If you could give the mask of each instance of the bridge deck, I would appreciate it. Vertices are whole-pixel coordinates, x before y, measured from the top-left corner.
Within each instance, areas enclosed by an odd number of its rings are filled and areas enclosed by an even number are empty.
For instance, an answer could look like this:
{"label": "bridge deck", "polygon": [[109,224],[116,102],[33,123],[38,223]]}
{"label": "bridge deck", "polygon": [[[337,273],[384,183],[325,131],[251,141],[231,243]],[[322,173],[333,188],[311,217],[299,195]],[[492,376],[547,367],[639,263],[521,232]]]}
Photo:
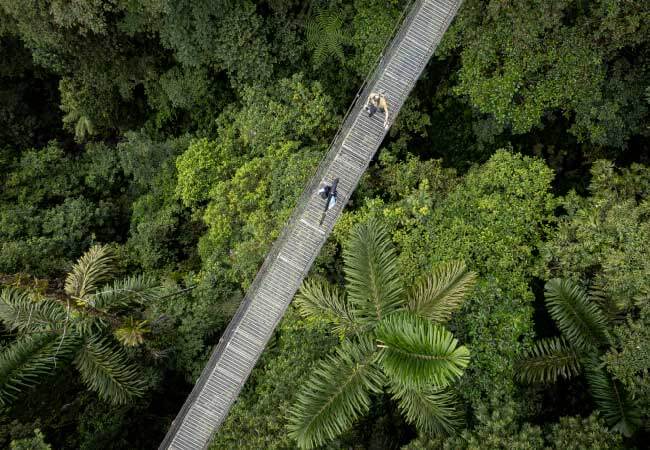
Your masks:
{"label": "bridge deck", "polygon": [[[204,370],[161,445],[160,449],[201,449],[208,446],[212,436],[224,420],[281,318],[315,259],[385,135],[382,112],[370,118],[362,110],[369,92],[383,91],[388,101],[392,123],[457,11],[461,0],[418,0],[414,5],[361,93],[356,99],[326,156],[298,202],[295,211],[266,259],[238,310],[215,349]],[[339,177],[337,205],[328,212],[322,225],[319,224],[325,202],[315,193],[322,182],[329,182]]]}

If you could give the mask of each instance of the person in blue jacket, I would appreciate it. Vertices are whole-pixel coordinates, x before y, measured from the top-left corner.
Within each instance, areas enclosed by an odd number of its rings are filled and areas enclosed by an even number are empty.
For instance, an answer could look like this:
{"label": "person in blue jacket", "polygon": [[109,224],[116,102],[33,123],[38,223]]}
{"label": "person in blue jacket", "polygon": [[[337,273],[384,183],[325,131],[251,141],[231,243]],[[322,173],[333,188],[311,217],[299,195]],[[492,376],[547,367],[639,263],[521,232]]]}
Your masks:
{"label": "person in blue jacket", "polygon": [[318,192],[321,197],[326,201],[326,206],[325,211],[329,210],[335,206],[337,198],[337,190],[336,190],[339,179],[340,178],[336,178],[331,184],[326,184],[322,186]]}
{"label": "person in blue jacket", "polygon": [[335,178],[331,184],[325,184],[319,189],[318,193],[320,197],[326,200],[325,207],[321,217],[320,224],[321,226],[323,224],[327,211],[328,211],[335,206],[337,199],[337,186],[340,178]]}

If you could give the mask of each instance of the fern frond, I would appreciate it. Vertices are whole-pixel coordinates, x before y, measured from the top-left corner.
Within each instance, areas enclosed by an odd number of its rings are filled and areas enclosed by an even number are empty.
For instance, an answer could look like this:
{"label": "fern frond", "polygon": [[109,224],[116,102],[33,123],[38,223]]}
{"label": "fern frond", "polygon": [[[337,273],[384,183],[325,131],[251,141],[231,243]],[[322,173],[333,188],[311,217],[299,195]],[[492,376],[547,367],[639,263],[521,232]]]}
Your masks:
{"label": "fern frond", "polygon": [[114,258],[108,246],[95,245],[79,258],[68,275],[65,282],[65,292],[72,297],[81,301],[85,301],[86,296],[92,293],[99,287],[99,283],[106,281],[111,274],[113,266]]}
{"label": "fern frond", "polygon": [[322,360],[297,395],[295,403],[289,413],[289,426],[290,434],[301,448],[314,448],[334,438],[349,429],[357,418],[369,410],[370,402],[370,393],[380,393],[384,382],[383,375],[376,365],[377,352],[373,342],[367,338],[363,338],[357,343],[345,340],[334,354]]}
{"label": "fern frond", "polygon": [[79,344],[79,339],[72,335],[39,334],[39,335],[21,337],[3,350],[0,354],[0,405],[5,406],[15,399],[21,391],[32,388],[41,381],[42,377],[49,375],[60,365],[68,361]]}
{"label": "fern frond", "polygon": [[422,432],[434,435],[453,435],[463,425],[462,413],[458,407],[458,401],[452,392],[447,389],[436,389],[428,387],[421,390],[411,388],[391,382],[390,391],[397,402],[399,410],[409,423],[413,424]]}
{"label": "fern frond", "polygon": [[388,232],[384,225],[371,218],[366,222],[358,225],[354,228],[343,253],[346,279],[346,288],[354,316],[361,322],[374,324],[401,307],[403,290],[397,262],[397,256]]}
{"label": "fern frond", "polygon": [[101,310],[115,310],[138,304],[146,304],[153,301],[161,295],[161,288],[153,277],[145,275],[135,275],[114,281],[112,285],[108,285],[103,287],[98,291],[85,297],[87,304]]}
{"label": "fern frond", "polygon": [[606,422],[611,429],[619,432],[625,436],[630,437],[641,423],[641,413],[638,407],[630,397],[624,390],[622,385],[611,378],[602,367],[596,356],[592,355],[585,364],[585,375],[597,407],[602,414]]}
{"label": "fern frond", "polygon": [[328,58],[334,56],[342,61],[344,58],[343,47],[348,40],[342,30],[342,21],[339,14],[332,9],[327,11],[318,11],[312,18],[307,21],[305,31],[306,31],[307,45],[313,52],[314,65],[317,67],[321,66]]}
{"label": "fern frond", "polygon": [[535,342],[532,349],[528,350],[524,356],[517,364],[517,371],[516,375],[519,380],[529,383],[545,383],[554,382],[561,376],[567,379],[579,374],[581,369],[578,355],[573,347],[568,344],[563,337],[553,337]]}
{"label": "fern frond", "polygon": [[398,313],[387,317],[381,322],[376,330],[377,339],[381,342],[381,364],[388,377],[403,385],[417,389],[427,385],[432,385],[437,388],[445,387],[462,375],[469,362],[469,350],[463,346],[459,346],[458,342],[448,330],[412,313]]}
{"label": "fern frond", "polygon": [[332,323],[336,332],[344,334],[357,328],[354,318],[345,299],[345,295],[337,286],[332,285],[321,279],[308,279],[303,284],[295,300],[296,305],[297,305],[302,316],[322,319]]}
{"label": "fern frond", "polygon": [[459,308],[464,298],[473,287],[476,280],[476,273],[468,271],[464,263],[456,261],[441,264],[434,268],[430,275],[420,280],[412,289],[409,296],[408,309],[437,323],[442,323],[448,320],[453,312]]}
{"label": "fern frond", "polygon": [[0,293],[0,319],[7,328],[12,331],[32,333],[43,331],[59,330],[63,328],[66,320],[66,315],[65,311],[61,305],[49,299],[34,300],[28,292],[19,290],[14,288],[5,288]]}
{"label": "fern frond", "polygon": [[602,312],[597,305],[589,300],[585,291],[572,281],[561,279],[552,279],[545,284],[545,300],[549,312],[568,341],[576,347],[584,349],[605,344],[607,340],[606,320]]}
{"label": "fern frond", "polygon": [[103,338],[97,337],[87,338],[77,354],[74,363],[81,375],[83,382],[92,390],[98,393],[99,397],[114,404],[125,404],[143,393],[142,385],[138,371],[129,361],[123,350],[116,348]]}

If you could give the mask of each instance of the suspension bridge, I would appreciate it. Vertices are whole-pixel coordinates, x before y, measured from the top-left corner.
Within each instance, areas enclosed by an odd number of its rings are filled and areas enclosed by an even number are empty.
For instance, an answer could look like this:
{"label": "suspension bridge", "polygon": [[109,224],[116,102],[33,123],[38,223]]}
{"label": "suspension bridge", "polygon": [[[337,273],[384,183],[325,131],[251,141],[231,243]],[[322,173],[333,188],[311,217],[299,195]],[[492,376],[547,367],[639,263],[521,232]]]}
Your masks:
{"label": "suspension bridge", "polygon": [[[453,19],[462,0],[415,0],[409,7],[396,27],[396,32],[357,95],[327,153],[299,200],[291,217],[271,249],[241,304],[213,352],[206,366],[159,448],[179,450],[202,449],[208,447],[212,437],[224,420],[288,306],[303,280],[387,132],[383,125],[383,114],[379,112],[370,118],[363,109],[370,92],[382,92],[387,99],[392,123]],[[321,222],[325,201],[316,193],[323,183],[330,183],[338,177],[338,201]]]}

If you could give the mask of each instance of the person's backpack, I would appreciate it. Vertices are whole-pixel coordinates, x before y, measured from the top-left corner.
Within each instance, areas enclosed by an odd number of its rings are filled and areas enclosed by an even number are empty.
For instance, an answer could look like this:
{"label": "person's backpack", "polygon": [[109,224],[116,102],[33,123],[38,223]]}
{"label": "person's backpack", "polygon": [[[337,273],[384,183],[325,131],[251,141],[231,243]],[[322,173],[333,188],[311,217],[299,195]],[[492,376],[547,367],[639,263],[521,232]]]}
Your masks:
{"label": "person's backpack", "polygon": [[364,108],[367,113],[368,113],[369,117],[371,117],[376,113],[378,108],[373,104],[372,103],[368,103]]}

